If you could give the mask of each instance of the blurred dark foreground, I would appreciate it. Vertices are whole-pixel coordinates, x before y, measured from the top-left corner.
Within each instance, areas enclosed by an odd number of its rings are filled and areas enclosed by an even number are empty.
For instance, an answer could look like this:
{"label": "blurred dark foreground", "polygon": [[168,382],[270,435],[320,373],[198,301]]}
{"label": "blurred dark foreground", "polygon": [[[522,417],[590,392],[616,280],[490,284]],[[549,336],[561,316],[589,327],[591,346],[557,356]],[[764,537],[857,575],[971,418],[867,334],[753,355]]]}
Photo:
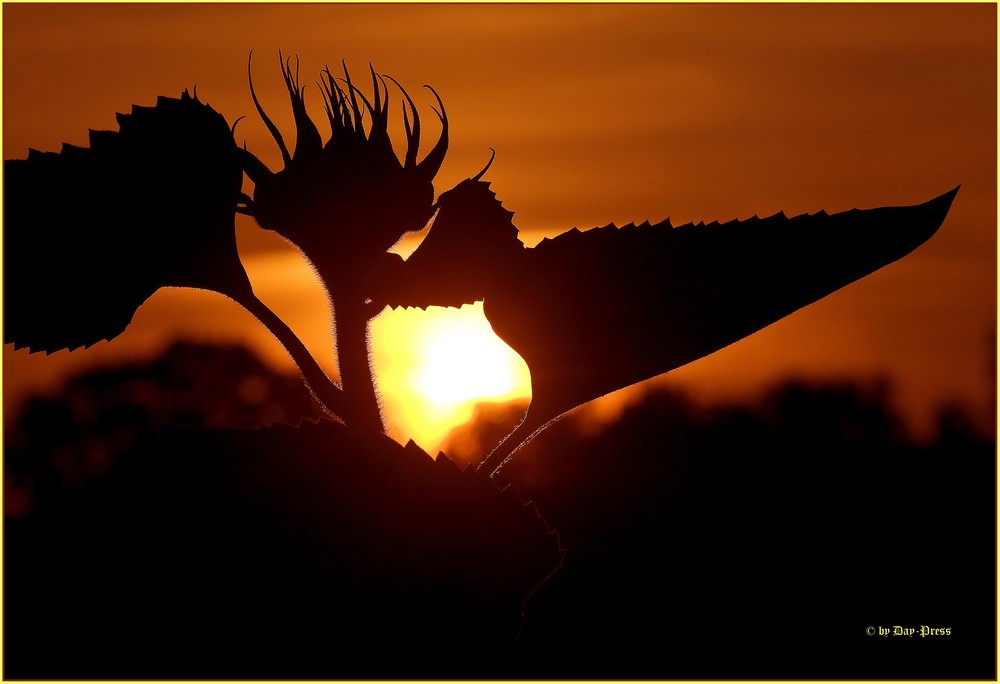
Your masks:
{"label": "blurred dark foreground", "polygon": [[[955,408],[943,412],[934,442],[916,445],[895,420],[885,386],[786,384],[753,406],[699,407],[678,392],[658,391],[595,434],[580,412],[555,425],[519,453],[506,472],[513,486],[504,492],[450,460],[324,421],[297,379],[277,376],[243,351],[181,345],[155,364],[81,376],[58,399],[32,401],[5,435],[4,678],[316,678],[995,679],[995,445]],[[515,423],[524,406],[484,407],[477,422],[455,435],[453,458],[462,463],[476,442],[490,443]]]}

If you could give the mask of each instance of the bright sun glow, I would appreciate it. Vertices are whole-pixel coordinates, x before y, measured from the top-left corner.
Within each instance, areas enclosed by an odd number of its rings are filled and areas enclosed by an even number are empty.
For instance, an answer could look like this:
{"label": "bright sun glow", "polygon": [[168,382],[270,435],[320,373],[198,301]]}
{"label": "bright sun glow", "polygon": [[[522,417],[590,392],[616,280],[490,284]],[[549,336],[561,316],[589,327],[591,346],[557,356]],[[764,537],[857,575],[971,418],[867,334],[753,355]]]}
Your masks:
{"label": "bright sun glow", "polygon": [[445,322],[430,340],[424,340],[423,353],[426,358],[420,371],[414,378],[420,391],[433,403],[443,406],[463,402],[473,398],[502,396],[513,389],[515,378],[507,362],[506,350],[485,338],[481,331],[466,319]]}
{"label": "bright sun glow", "polygon": [[[411,439],[434,455],[451,430],[471,419],[476,402],[504,402],[531,397],[530,378],[525,362],[495,335],[484,315],[481,302],[458,309],[432,307],[427,310],[409,309],[385,310],[371,322],[370,331],[372,364],[390,436],[403,444]],[[314,273],[297,252],[278,244],[268,253],[251,255],[244,259],[258,294],[290,324],[331,377],[340,378],[332,362],[330,330],[332,323],[324,293]],[[247,315],[237,320],[247,328],[237,333],[241,338],[258,340],[263,353],[274,363],[292,370],[287,353]],[[179,324],[191,324],[186,319]]]}
{"label": "bright sun glow", "polygon": [[471,418],[475,404],[481,401],[503,402],[530,396],[530,378],[524,361],[496,336],[483,315],[481,303],[459,309],[430,308],[425,311],[412,309],[383,312],[372,324],[373,360],[386,415],[390,422],[390,432],[394,438],[404,441],[411,438],[427,450],[435,450],[451,430]]}

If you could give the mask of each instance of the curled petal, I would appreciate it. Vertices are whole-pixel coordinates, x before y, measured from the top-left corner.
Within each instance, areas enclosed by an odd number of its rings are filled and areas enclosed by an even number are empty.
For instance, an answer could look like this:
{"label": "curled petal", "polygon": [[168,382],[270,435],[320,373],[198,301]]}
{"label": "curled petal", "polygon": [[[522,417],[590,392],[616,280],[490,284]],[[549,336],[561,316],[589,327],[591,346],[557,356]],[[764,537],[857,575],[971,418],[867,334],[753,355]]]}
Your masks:
{"label": "curled petal", "polygon": [[360,129],[360,125],[362,116],[355,93],[356,89],[353,85],[346,65],[346,61],[342,62],[346,81],[348,88],[348,92],[356,129]]}
{"label": "curled petal", "polygon": [[235,137],[235,130],[237,125],[242,119],[246,118],[245,115],[237,118],[233,123],[230,130],[232,136]]}
{"label": "curled petal", "polygon": [[281,153],[283,161],[286,167],[291,161],[291,156],[288,151],[280,132],[276,125],[271,121],[264,111],[256,95],[252,80],[252,49],[248,59],[248,77],[251,97],[257,111],[263,122],[277,144]]}
{"label": "curled petal", "polygon": [[403,108],[404,125],[406,130],[407,148],[404,163],[405,168],[415,168],[419,144],[420,132],[420,122],[418,112],[411,98],[401,84],[389,75],[385,78],[389,78],[399,89],[403,95],[408,105],[413,118],[413,125],[411,129],[407,115],[406,107]]}
{"label": "curled petal", "polygon": [[496,153],[494,148],[491,147],[491,158],[483,169],[471,179],[474,182],[478,182],[485,174],[491,166],[495,158]]}
{"label": "curled petal", "polygon": [[429,85],[423,86],[429,90],[435,95],[441,110],[433,109],[440,119],[442,126],[442,131],[438,141],[435,146],[427,156],[418,164],[417,169],[429,179],[434,177],[442,164],[447,150],[449,139],[449,132],[448,121],[446,111],[442,101],[438,93]]}
{"label": "curled petal", "polygon": [[304,87],[299,87],[299,60],[296,55],[296,65],[294,79],[291,72],[290,57],[281,63],[282,73],[290,99],[296,128],[296,145],[293,156],[316,154],[322,149],[322,140],[318,130],[306,111],[304,99]]}

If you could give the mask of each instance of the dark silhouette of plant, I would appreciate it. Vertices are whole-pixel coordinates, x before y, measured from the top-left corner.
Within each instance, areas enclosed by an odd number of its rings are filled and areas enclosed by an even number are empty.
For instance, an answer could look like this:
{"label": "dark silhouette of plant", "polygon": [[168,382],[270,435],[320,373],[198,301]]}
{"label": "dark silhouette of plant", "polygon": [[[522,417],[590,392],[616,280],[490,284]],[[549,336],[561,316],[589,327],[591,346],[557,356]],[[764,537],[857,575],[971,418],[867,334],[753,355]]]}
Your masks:
{"label": "dark silhouette of plant", "polygon": [[[119,117],[120,132],[92,132],[89,150],[66,146],[60,155],[32,153],[25,161],[7,161],[6,245],[9,256],[7,341],[49,351],[118,335],[142,301],[163,285],[198,287],[225,293],[256,315],[291,352],[313,392],[331,413],[363,431],[385,431],[369,360],[368,324],[386,305],[455,306],[480,300],[493,329],[526,360],[531,374],[533,399],[525,420],[482,465],[492,473],[537,432],[571,408],[711,353],[903,256],[930,237],[943,221],[958,189],[917,207],[760,219],[671,227],[670,222],[570,231],[528,250],[520,243],[512,217],[481,178],[489,167],[434,199],[433,181],[448,148],[449,126],[442,99],[435,93],[442,130],[431,152],[418,161],[422,123],[416,105],[401,85],[370,68],[372,95],[367,98],[344,66],[342,79],[322,71],[322,94],[331,134],[326,143],[308,113],[297,63],[278,56],[296,127],[292,152],[248,83],[256,110],[280,149],[284,168],[272,172],[251,152],[236,145],[223,117],[187,94]],[[298,246],[319,273],[332,304],[336,331],[335,350],[343,387],[334,386],[287,326],[255,297],[235,250],[234,213],[243,212]],[[402,94],[406,146],[400,160],[388,135],[390,95],[389,80]],[[407,261],[388,251],[403,235],[422,229],[435,216],[432,229]],[[240,193],[241,170],[255,183],[252,198]],[[45,201],[53,187],[67,188],[63,202]],[[82,220],[94,228],[86,231],[74,229]]]}
{"label": "dark silhouette of plant", "polygon": [[526,360],[531,375],[532,401],[524,420],[481,466],[493,474],[511,455],[549,423],[578,405],[698,359],[746,336],[909,253],[933,235],[947,214],[958,188],[923,205],[787,217],[781,214],[762,219],[673,227],[668,220],[655,225],[608,226],[583,232],[574,229],[529,249],[519,241],[511,213],[502,207],[487,183],[476,178],[465,181],[438,199],[439,213],[426,239],[406,261],[390,257],[381,265],[373,291],[376,306],[458,306],[480,300],[495,332]]}
{"label": "dark silhouette of plant", "polygon": [[[944,416],[936,436],[917,442],[903,430],[884,381],[815,383],[796,381],[775,386],[748,403],[707,405],[668,387],[658,387],[596,435],[585,412],[571,414],[527,445],[502,473],[559,531],[567,552],[562,568],[533,600],[518,648],[514,676],[529,679],[807,680],[995,678],[995,441]],[[961,638],[931,643],[929,638],[875,644],[863,633],[869,619],[961,624]]]}
{"label": "dark silhouette of plant", "polygon": [[242,159],[223,116],[185,91],[179,99],[159,97],[154,107],[134,106],[130,115],[118,114],[119,132],[91,131],[89,149],[65,144],[59,154],[31,151],[26,160],[5,160],[4,244],[6,255],[4,266],[4,342],[36,351],[71,349],[116,337],[127,327],[138,307],[161,287],[174,286],[214,290],[240,303],[265,324],[292,355],[317,398],[335,415],[343,412],[341,394],[288,326],[256,297],[236,250],[235,213],[241,199]]}
{"label": "dark silhouette of plant", "polygon": [[333,76],[328,67],[323,73],[324,104],[332,133],[326,144],[306,111],[303,88],[299,83],[297,61],[294,75],[289,61],[281,60],[281,71],[290,99],[296,127],[295,148],[290,154],[282,136],[263,110],[249,81],[256,109],[281,150],[284,168],[275,174],[249,152],[243,152],[246,172],[255,185],[253,199],[241,210],[253,216],[261,227],[275,231],[297,245],[316,268],[330,296],[337,333],[336,349],[345,397],[344,418],[350,423],[366,429],[384,430],[369,362],[368,322],[373,312],[366,304],[366,283],[373,264],[407,233],[422,229],[433,213],[433,178],[443,162],[448,143],[448,121],[439,96],[442,132],[433,150],[421,161],[417,161],[421,127],[419,113],[406,91],[399,87],[412,115],[412,127],[404,107],[407,146],[402,163],[395,154],[388,133],[390,97],[386,79],[370,68],[373,92],[370,102],[353,83],[345,64],[342,82]]}
{"label": "dark silhouette of plant", "polygon": [[[432,88],[442,132],[421,160],[418,107],[400,84],[369,67],[371,93],[325,68],[320,85],[331,137],[325,140],[308,112],[297,63],[278,56],[296,127],[292,150],[248,83],[255,108],[280,150],[283,168],[274,172],[234,139],[235,124],[187,92],[119,116],[119,131],[91,131],[90,145],[5,161],[5,342],[47,353],[119,336],[143,302],[162,286],[195,287],[223,293],[252,312],[285,345],[317,400],[336,419],[255,430],[163,428],[155,412],[122,403],[113,409],[114,468],[102,468],[77,491],[56,476],[66,455],[99,445],[63,420],[65,429],[15,453],[15,483],[38,495],[23,517],[8,522],[7,610],[18,630],[4,633],[16,676],[120,678],[400,676],[460,677],[509,673],[499,666],[521,626],[523,602],[560,563],[564,552],[534,509],[488,481],[516,450],[572,407],[705,356],[900,258],[931,237],[948,213],[958,188],[922,205],[673,227],[669,222],[571,231],[528,249],[521,243],[512,216],[479,173],[435,197],[434,179],[448,149],[449,123],[442,100]],[[603,544],[644,565],[648,581],[662,549],[647,544],[642,531],[674,533],[682,552],[731,560],[693,521],[707,519],[744,561],[758,551],[749,530],[729,523],[737,509],[713,507],[684,488],[687,480],[724,502],[740,494],[759,520],[826,542],[779,507],[795,496],[772,497],[773,511],[739,478],[754,466],[734,444],[766,444],[775,420],[734,412],[694,424],[689,404],[672,400],[650,408],[626,448],[634,466],[620,467],[613,446],[627,440],[612,432],[588,447],[569,437],[536,465],[519,464],[505,471],[581,544],[563,570],[564,584],[537,605],[559,629],[584,625],[588,606],[561,592],[605,575],[622,588],[629,582],[600,552]],[[481,300],[492,328],[526,360],[534,397],[522,422],[477,468],[461,469],[443,454],[433,460],[412,442],[403,447],[386,438],[368,351],[368,322],[387,306],[457,306]],[[237,212],[294,243],[317,270],[333,307],[340,386],[331,381],[287,325],[257,299],[235,248]],[[816,402],[840,416],[823,460],[901,449],[881,411],[835,393]],[[809,393],[786,391],[774,412],[790,442],[756,478],[778,494],[800,451],[815,440],[784,423]],[[390,91],[398,88],[406,143],[400,156],[390,143]],[[527,630],[518,672],[552,674],[532,662],[546,636]],[[426,237],[406,261],[389,251],[398,240],[432,222]],[[671,437],[692,448],[674,461],[664,460],[656,445]],[[569,478],[551,476],[580,455],[592,462]],[[583,506],[568,493],[578,485],[598,494]],[[632,600],[648,601],[653,580],[637,585]],[[893,460],[880,481],[912,466]],[[802,670],[760,667],[759,672],[801,675]],[[139,431],[117,442],[119,423]],[[72,567],[85,589],[63,580]],[[251,196],[241,192],[244,173],[254,184]],[[53,641],[68,658],[51,658]],[[634,527],[622,535],[615,516]],[[457,652],[439,653],[446,639]]]}

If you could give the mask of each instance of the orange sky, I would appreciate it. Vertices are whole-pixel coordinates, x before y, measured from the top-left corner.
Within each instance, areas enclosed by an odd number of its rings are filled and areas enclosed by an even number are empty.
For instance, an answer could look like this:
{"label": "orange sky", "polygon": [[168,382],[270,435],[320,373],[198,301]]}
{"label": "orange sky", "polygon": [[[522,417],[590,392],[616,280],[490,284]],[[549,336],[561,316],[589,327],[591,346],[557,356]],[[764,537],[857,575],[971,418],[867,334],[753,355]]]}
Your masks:
{"label": "orange sky", "polygon": [[[291,124],[275,61],[278,48],[301,56],[303,77],[344,59],[358,72],[370,62],[408,87],[427,116],[427,135],[436,134],[424,82],[442,94],[452,122],[451,148],[435,187],[441,191],[482,168],[493,146],[498,156],[487,176],[529,243],[570,228],[670,218],[681,222],[919,203],[962,183],[957,201],[940,233],[909,257],[738,344],[666,376],[703,397],[733,396],[790,375],[890,377],[910,417],[923,422],[943,399],[958,398],[986,413],[992,395],[996,310],[996,5],[294,5],[3,5],[3,134],[4,158],[24,157],[29,147],[55,151],[63,141],[86,145],[88,128],[116,129],[114,113],[198,85],[198,95],[231,120],[248,114],[237,130],[253,152],[277,169],[279,154],[254,113],[246,84],[246,57],[253,47],[257,92],[277,124],[287,131]],[[177,334],[248,340],[277,361],[283,354],[247,314],[217,295],[165,290],[148,301],[124,336],[86,351],[42,357],[4,349],[4,397],[7,411],[26,390],[49,387],[67,370],[153,351]],[[244,220],[238,228],[242,253],[259,295],[283,315],[327,367],[330,318],[308,270],[277,240]],[[375,323],[375,352],[385,403],[397,439],[417,430],[399,416],[411,399],[391,377],[414,351],[397,343],[399,315]]]}

